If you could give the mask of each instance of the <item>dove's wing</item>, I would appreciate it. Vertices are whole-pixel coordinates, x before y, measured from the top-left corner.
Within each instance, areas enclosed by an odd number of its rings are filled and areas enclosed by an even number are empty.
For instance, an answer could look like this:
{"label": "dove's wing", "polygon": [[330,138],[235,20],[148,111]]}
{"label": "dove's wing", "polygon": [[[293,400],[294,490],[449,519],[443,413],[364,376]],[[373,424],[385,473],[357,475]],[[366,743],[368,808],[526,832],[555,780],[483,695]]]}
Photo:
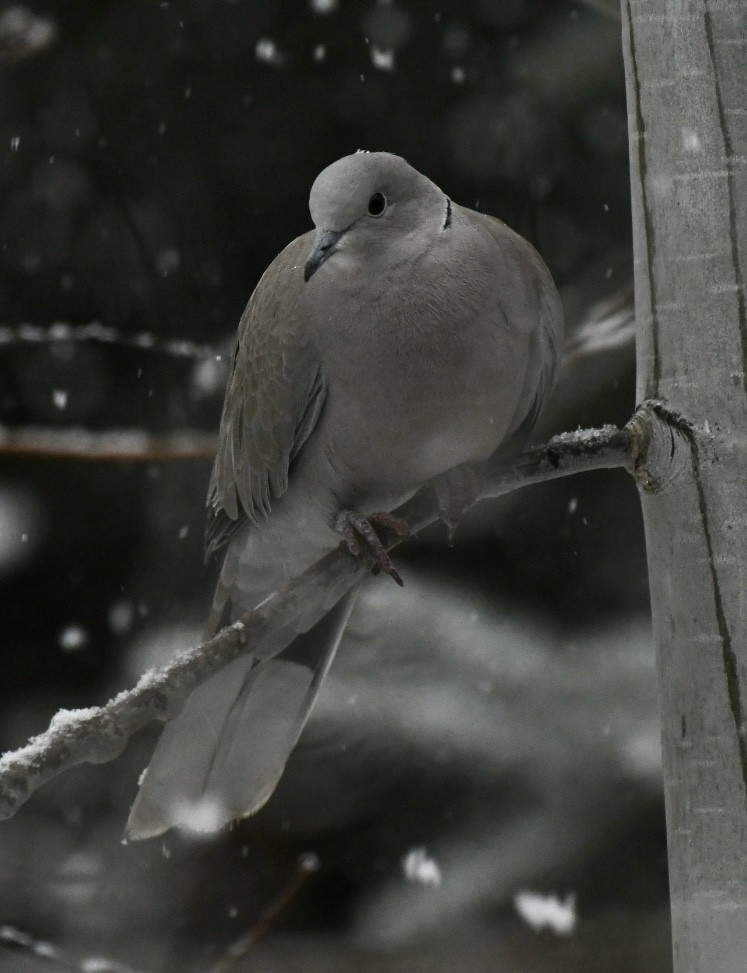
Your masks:
{"label": "dove's wing", "polygon": [[253,521],[269,512],[271,501],[280,497],[287,489],[289,465],[316,425],[324,401],[325,386],[318,356],[304,327],[301,303],[304,263],[314,240],[313,231],[296,239],[277,256],[260,280],[240,321],[237,343],[221,421],[218,451],[213,467],[208,493],[207,554],[223,546],[243,520]]}
{"label": "dove's wing", "polygon": [[528,339],[528,358],[513,433],[522,438],[530,433],[553,386],[563,341],[563,310],[559,295],[546,265],[533,246],[498,219],[469,211],[474,221],[482,222],[501,251],[510,261],[510,272],[500,291],[505,316],[513,325],[526,331]]}

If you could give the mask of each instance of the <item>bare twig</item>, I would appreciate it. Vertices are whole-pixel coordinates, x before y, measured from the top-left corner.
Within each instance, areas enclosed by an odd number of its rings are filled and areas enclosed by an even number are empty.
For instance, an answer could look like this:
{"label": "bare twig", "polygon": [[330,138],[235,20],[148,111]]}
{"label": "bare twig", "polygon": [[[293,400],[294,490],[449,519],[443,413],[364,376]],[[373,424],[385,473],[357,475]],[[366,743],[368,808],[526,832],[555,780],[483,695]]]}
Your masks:
{"label": "bare twig", "polygon": [[195,459],[211,459],[217,450],[217,436],[193,431],[160,435],[153,435],[140,430],[110,430],[98,432],[81,429],[61,429],[27,426],[17,428],[0,426],[0,455],[24,456],[92,462],[154,462]]}
{"label": "bare twig", "polygon": [[238,963],[248,955],[254,947],[271,929],[292,904],[305,886],[310,876],[319,869],[319,860],[314,853],[306,853],[300,856],[295,873],[282,891],[268,907],[264,909],[254,927],[246,934],[233,943],[213,968],[211,973],[233,973]]}
{"label": "bare twig", "polygon": [[[0,818],[10,818],[41,784],[75,765],[85,762],[106,762],[116,758],[134,733],[153,720],[166,720],[177,714],[185,698],[203,681],[244,652],[251,651],[260,659],[274,656],[323,617],[366,572],[367,565],[350,554],[344,544],[334,549],[283,589],[270,595],[262,604],[206,642],[185,651],[160,670],[146,673],[132,690],[125,691],[101,707],[57,713],[47,730],[24,747],[0,757]],[[623,468],[635,473],[646,416],[641,409],[624,429],[613,427],[562,434],[541,447],[522,452],[510,465],[476,467],[473,472],[478,485],[478,500],[499,497],[520,487],[594,469]],[[394,513],[408,522],[412,534],[416,534],[440,519],[435,485],[430,482]],[[401,541],[393,539],[390,550]]]}

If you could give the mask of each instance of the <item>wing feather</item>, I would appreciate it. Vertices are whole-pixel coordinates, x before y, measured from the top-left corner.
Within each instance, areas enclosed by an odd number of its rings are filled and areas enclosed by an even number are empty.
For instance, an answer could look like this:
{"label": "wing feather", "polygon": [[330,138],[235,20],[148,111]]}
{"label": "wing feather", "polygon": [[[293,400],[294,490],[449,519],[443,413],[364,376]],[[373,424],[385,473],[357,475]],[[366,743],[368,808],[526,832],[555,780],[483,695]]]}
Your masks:
{"label": "wing feather", "polygon": [[208,556],[225,544],[244,521],[255,522],[269,513],[271,504],[287,490],[289,466],[313,430],[323,407],[326,390],[318,356],[304,325],[301,302],[304,260],[312,246],[313,232],[295,239],[271,264],[257,286],[240,321],[233,368],[226,394],[220,427],[219,444],[209,484],[206,547]]}
{"label": "wing feather", "polygon": [[474,214],[476,219],[484,222],[493,238],[505,253],[513,254],[513,284],[516,289],[512,294],[518,307],[525,307],[524,324],[529,333],[529,353],[522,392],[519,398],[520,412],[515,416],[514,431],[522,438],[529,435],[553,387],[563,340],[563,310],[559,295],[549,271],[541,257],[532,245],[495,217]]}

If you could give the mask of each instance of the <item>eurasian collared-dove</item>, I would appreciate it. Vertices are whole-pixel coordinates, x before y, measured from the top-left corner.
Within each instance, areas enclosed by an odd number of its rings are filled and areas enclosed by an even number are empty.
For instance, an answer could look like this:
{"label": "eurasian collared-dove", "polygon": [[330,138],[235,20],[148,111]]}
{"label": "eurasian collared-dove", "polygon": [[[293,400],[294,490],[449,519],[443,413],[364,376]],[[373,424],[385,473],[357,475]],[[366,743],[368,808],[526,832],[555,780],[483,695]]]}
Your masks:
{"label": "eurasian collared-dove", "polygon": [[[310,213],[317,229],[294,240],[272,263],[259,282],[242,317],[208,496],[208,550],[227,545],[208,632],[258,603],[345,538],[351,548],[368,546],[380,565],[398,578],[371,527],[373,512],[391,510],[410,496],[420,484],[460,464],[486,459],[511,436],[529,430],[551,386],[562,335],[562,310],[552,278],[536,250],[499,220],[455,205],[439,188],[396,155],[359,152],[336,161],[318,176],[310,193]],[[258,661],[247,653],[214,675],[188,697],[181,713],[164,729],[131,812],[126,833],[134,839],[157,835],[173,825],[208,831],[258,810],[270,796],[301,731],[336,650],[354,600],[352,592],[325,619],[274,658]]]}

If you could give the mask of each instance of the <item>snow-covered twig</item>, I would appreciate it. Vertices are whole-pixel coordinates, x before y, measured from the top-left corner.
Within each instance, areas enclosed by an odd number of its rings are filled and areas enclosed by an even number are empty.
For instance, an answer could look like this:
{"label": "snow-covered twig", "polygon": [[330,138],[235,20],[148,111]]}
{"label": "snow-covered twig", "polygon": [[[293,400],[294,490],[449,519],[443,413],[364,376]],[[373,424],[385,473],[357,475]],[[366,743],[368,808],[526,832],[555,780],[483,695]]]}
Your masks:
{"label": "snow-covered twig", "polygon": [[[309,630],[365,573],[368,565],[350,555],[343,543],[286,586],[204,643],[181,653],[162,669],[146,673],[132,690],[125,691],[101,707],[57,713],[47,730],[23,747],[0,758],[0,818],[10,818],[43,782],[82,762],[104,763],[117,757],[133,734],[153,720],[166,720],[177,714],[185,698],[203,681],[244,652],[251,651],[259,658],[268,658],[283,650],[299,633]],[[623,430],[612,426],[557,435],[545,445],[522,453],[511,463],[493,468],[490,463],[473,468],[478,500],[499,497],[520,487],[594,469],[623,468],[635,473],[647,441],[645,424],[652,413],[641,408]],[[430,482],[394,513],[407,521],[413,535],[440,520],[437,488]],[[390,549],[400,542],[393,538]]]}
{"label": "snow-covered twig", "polygon": [[14,326],[0,325],[0,347],[21,344],[51,344],[57,342],[85,342],[89,341],[153,351],[175,357],[200,360],[220,357],[212,346],[198,344],[184,339],[163,338],[151,332],[140,332],[128,333],[95,321],[85,325],[74,325],[58,322],[46,327],[25,323]]}

